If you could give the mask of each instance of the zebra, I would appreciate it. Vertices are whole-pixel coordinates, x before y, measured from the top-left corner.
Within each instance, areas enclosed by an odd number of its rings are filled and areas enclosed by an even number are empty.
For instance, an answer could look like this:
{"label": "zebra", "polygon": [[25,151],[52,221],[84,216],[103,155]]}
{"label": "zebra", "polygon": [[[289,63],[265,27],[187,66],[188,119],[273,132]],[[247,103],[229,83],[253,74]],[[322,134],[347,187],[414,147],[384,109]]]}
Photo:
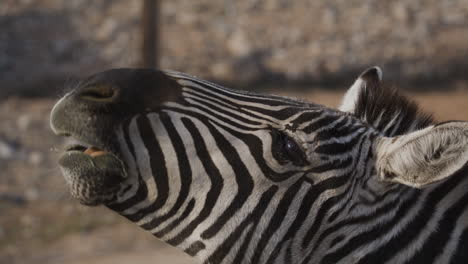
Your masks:
{"label": "zebra", "polygon": [[73,197],[83,204],[91,206],[103,205],[118,213],[165,242],[184,251],[198,263],[298,263],[465,263],[468,259],[468,168],[468,123],[459,121],[437,122],[419,109],[417,105],[383,82],[381,68],[373,67],[363,72],[345,94],[342,105],[336,109],[296,99],[234,90],[178,72],[147,69],[111,69],[88,77],[56,103],[51,112],[51,128],[56,135],[72,138],[75,142],[67,146],[58,162]]}

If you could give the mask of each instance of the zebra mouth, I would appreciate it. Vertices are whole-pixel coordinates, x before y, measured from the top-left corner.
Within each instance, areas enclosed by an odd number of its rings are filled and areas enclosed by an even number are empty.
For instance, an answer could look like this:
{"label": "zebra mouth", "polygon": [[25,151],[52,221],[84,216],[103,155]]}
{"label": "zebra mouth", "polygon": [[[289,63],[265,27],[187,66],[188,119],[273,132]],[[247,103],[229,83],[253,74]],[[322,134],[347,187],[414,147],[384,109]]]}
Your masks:
{"label": "zebra mouth", "polygon": [[79,144],[73,144],[71,145],[70,145],[65,148],[65,152],[72,152],[74,151],[81,152],[88,155],[92,157],[109,154],[110,153],[106,151],[94,146],[87,146]]}
{"label": "zebra mouth", "polygon": [[115,154],[102,148],[91,145],[75,140],[75,143],[69,144],[60,158],[58,162],[65,179],[69,186],[72,197],[76,198],[82,204],[91,206],[110,203],[116,198],[116,194],[120,189],[120,184],[125,180],[127,173],[123,161]]}

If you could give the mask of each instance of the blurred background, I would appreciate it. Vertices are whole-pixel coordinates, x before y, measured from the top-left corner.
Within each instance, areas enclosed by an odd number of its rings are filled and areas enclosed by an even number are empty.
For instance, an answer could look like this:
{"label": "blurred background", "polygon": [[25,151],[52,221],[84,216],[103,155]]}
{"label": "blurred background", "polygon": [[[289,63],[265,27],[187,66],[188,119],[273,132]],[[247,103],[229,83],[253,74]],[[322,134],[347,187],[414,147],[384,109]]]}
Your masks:
{"label": "blurred background", "polygon": [[364,68],[375,65],[383,67],[385,81],[395,84],[420,103],[426,111],[434,113],[437,119],[468,119],[468,0],[340,0],[330,1],[308,0],[196,0],[111,0],[0,0],[0,263],[167,263],[191,263],[190,259],[163,244],[105,208],[82,207],[70,198],[56,163],[63,141],[50,133],[48,115],[55,101],[81,77],[113,67],[155,67],[180,71],[236,88],[292,96],[331,106],[337,106],[344,91]]}

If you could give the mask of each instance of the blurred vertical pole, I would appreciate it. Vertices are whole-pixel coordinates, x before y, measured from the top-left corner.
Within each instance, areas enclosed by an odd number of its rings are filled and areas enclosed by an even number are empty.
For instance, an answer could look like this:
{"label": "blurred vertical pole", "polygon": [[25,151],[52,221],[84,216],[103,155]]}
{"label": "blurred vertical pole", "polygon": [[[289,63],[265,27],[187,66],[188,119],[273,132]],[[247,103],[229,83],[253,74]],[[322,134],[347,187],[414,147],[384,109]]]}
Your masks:
{"label": "blurred vertical pole", "polygon": [[159,54],[158,50],[159,48],[159,14],[160,8],[159,4],[160,0],[143,0],[142,11],[142,26],[141,24],[142,32],[142,39],[141,66],[147,68],[158,68]]}

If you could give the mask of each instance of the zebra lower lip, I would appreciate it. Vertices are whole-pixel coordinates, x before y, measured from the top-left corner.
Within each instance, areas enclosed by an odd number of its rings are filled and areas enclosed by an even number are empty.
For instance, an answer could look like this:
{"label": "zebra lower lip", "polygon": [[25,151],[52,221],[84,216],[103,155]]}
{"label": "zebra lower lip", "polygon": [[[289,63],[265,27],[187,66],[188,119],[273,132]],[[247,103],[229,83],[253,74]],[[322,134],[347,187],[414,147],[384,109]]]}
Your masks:
{"label": "zebra lower lip", "polygon": [[78,145],[68,147],[70,148],[60,157],[58,162],[65,179],[69,186],[72,196],[78,200],[83,204],[92,206],[103,203],[112,202],[122,183],[126,179],[127,175],[126,169],[122,160],[114,154],[92,147],[85,147]]}

